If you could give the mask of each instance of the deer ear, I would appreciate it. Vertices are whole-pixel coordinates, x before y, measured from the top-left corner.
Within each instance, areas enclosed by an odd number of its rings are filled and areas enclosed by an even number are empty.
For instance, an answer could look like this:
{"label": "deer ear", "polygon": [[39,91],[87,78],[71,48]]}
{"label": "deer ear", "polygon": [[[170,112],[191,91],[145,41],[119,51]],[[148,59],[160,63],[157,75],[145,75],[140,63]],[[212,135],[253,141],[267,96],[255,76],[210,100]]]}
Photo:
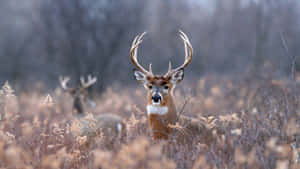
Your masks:
{"label": "deer ear", "polygon": [[142,72],[135,69],[133,70],[135,79],[139,82],[144,83],[147,81],[146,76],[147,75]]}
{"label": "deer ear", "polygon": [[172,73],[171,77],[171,81],[173,84],[177,84],[183,80],[184,76],[184,70],[182,69],[178,70],[176,72]]}

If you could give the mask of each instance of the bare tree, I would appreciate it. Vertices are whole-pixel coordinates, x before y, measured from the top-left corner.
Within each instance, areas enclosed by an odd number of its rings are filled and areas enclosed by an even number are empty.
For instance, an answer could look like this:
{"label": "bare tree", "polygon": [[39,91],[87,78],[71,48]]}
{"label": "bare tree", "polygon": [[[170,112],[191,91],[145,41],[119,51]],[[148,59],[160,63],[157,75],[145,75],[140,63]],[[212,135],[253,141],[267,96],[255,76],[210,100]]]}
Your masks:
{"label": "bare tree", "polygon": [[[92,0],[54,0],[32,1],[32,7],[22,8],[18,7],[19,3],[11,3],[16,0],[0,1],[0,74],[3,81],[7,79],[15,79],[23,86],[30,83],[32,79],[44,81],[49,87],[56,87],[58,75],[69,75],[78,80],[81,75],[92,74],[98,77],[100,84],[95,85],[94,89],[101,90],[115,82],[126,84],[135,82],[130,78],[132,66],[129,61],[128,56],[129,45],[135,35],[144,31],[149,31],[147,44],[141,46],[141,53],[145,59],[143,64],[153,63],[155,70],[162,72],[167,71],[165,66],[170,60],[175,65],[181,63],[183,51],[175,35],[180,28],[191,36],[191,42],[194,46],[195,56],[191,65],[188,75],[198,77],[200,73],[212,72],[221,73],[239,73],[250,69],[258,75],[263,71],[263,67],[266,62],[270,62],[282,74],[286,74],[287,70],[292,72],[294,78],[297,67],[295,56],[299,54],[300,39],[299,34],[299,1],[277,1],[273,0],[261,1],[246,0],[242,1],[236,0],[214,0],[207,2],[172,0],[161,1],[157,0],[148,0],[144,1],[134,0],[106,0],[102,1]],[[291,57],[281,57],[283,47],[286,55]],[[292,63],[291,68],[286,67],[287,63]],[[282,32],[279,39],[278,32]]]}
{"label": "bare tree", "polygon": [[296,70],[295,69],[297,56],[296,55],[292,56],[290,53],[288,46],[288,44],[286,43],[288,43],[283,33],[284,32],[280,32],[280,36],[283,48],[285,51],[286,55],[288,58],[290,62],[290,73],[291,73],[290,75],[292,80],[295,80],[296,72]]}

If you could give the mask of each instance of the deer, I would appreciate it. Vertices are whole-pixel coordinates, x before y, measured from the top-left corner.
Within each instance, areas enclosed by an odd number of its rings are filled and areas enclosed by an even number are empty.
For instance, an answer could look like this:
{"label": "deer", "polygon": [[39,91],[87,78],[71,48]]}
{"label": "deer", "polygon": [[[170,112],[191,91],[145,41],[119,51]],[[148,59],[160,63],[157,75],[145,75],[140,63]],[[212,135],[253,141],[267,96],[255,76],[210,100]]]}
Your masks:
{"label": "deer", "polygon": [[59,79],[62,89],[73,97],[73,114],[75,118],[74,122],[78,122],[81,127],[79,132],[77,131],[75,135],[79,134],[81,136],[87,136],[88,139],[92,139],[100,135],[104,136],[104,145],[110,145],[112,141],[114,141],[117,139],[121,140],[125,138],[126,134],[126,125],[123,121],[121,117],[117,115],[107,113],[98,115],[99,116],[89,118],[87,114],[84,110],[85,105],[89,104],[94,105],[87,97],[87,88],[91,87],[91,86],[97,82],[97,78],[89,75],[86,82],[83,76],[80,79],[80,86],[72,87],[68,87],[68,83],[71,79],[68,77],[59,77]]}
{"label": "deer", "polygon": [[146,32],[136,36],[132,43],[130,51],[130,57],[131,61],[134,65],[136,67],[133,71],[134,76],[137,81],[142,84],[147,91],[147,105],[146,107],[148,119],[148,124],[152,131],[152,138],[155,140],[167,140],[168,138],[174,131],[175,126],[179,123],[184,123],[184,130],[191,134],[198,133],[204,133],[211,135],[208,128],[202,123],[199,120],[181,115],[177,111],[174,96],[174,90],[177,85],[183,80],[184,76],[184,70],[191,62],[193,54],[193,48],[186,34],[180,30],[179,33],[180,38],[183,40],[185,49],[185,58],[184,63],[180,66],[174,69],[172,67],[171,62],[169,62],[169,66],[167,74],[162,75],[154,75],[152,71],[152,64],[149,65],[149,70],[146,70],[138,61],[137,54],[138,48],[141,43]]}

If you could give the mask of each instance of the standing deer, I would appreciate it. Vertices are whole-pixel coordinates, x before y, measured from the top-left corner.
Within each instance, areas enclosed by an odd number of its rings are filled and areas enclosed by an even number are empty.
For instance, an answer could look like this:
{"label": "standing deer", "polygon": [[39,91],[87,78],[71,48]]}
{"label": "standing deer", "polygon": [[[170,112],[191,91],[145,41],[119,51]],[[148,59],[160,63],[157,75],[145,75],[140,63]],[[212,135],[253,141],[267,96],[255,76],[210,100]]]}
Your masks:
{"label": "standing deer", "polygon": [[86,103],[91,104],[91,101],[87,98],[87,94],[86,89],[93,85],[98,80],[94,77],[88,75],[88,81],[86,82],[83,77],[80,78],[81,86],[70,88],[67,85],[70,79],[69,77],[64,77],[66,78],[61,77],[59,78],[61,86],[64,90],[66,92],[70,93],[73,98],[73,112],[78,122],[81,127],[79,133],[82,136],[86,136],[90,139],[95,137],[100,134],[105,137],[105,144],[110,144],[113,140],[118,139],[123,139],[126,134],[126,125],[123,121],[121,117],[111,114],[101,114],[93,118],[86,118],[86,114],[84,110]]}
{"label": "standing deer", "polygon": [[133,41],[130,52],[130,59],[137,69],[134,69],[134,75],[137,81],[143,84],[147,91],[147,108],[148,121],[149,125],[152,130],[152,135],[154,139],[167,139],[173,130],[172,126],[176,126],[176,123],[184,121],[188,125],[184,126],[189,130],[189,134],[195,131],[199,132],[203,131],[207,131],[205,127],[200,123],[196,120],[178,115],[175,103],[173,92],[177,84],[178,84],[183,80],[184,74],[184,69],[187,65],[191,63],[193,53],[193,49],[191,44],[187,36],[184,32],[180,31],[179,30],[179,34],[184,43],[185,49],[185,59],[184,64],[173,70],[170,62],[168,72],[164,75],[154,75],[152,71],[152,67],[150,63],[149,67],[149,71],[148,71],[140,65],[137,59],[137,51],[139,46],[142,42],[142,38],[146,33],[137,36]]}

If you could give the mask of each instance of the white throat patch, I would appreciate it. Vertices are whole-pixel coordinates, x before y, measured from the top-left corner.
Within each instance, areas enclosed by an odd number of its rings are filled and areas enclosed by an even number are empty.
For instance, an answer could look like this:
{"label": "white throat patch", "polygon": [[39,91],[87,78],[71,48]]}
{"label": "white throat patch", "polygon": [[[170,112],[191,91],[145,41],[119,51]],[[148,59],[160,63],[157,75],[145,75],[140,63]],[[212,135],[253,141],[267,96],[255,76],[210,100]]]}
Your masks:
{"label": "white throat patch", "polygon": [[168,111],[168,107],[164,106],[158,106],[148,105],[147,108],[147,114],[149,115],[154,114],[161,115],[165,115]]}
{"label": "white throat patch", "polygon": [[120,134],[122,130],[122,124],[118,123],[117,125],[117,129]]}
{"label": "white throat patch", "polygon": [[120,139],[122,136],[122,125],[123,124],[119,123],[117,124],[118,136]]}

